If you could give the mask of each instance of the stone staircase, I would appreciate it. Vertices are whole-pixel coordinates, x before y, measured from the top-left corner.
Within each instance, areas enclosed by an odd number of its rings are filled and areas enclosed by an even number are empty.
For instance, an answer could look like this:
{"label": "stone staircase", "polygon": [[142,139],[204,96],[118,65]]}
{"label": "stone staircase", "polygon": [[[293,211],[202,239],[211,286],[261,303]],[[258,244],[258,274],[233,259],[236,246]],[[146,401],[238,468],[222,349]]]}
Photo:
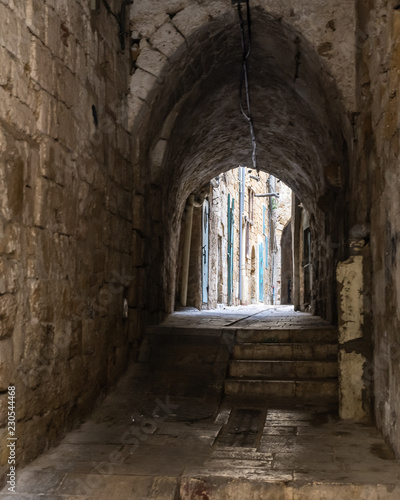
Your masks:
{"label": "stone staircase", "polygon": [[320,399],[336,402],[338,398],[338,336],[337,331],[334,327],[314,328],[299,327],[290,329],[248,330],[237,330],[236,335],[236,340],[229,366],[228,376],[225,382],[225,395],[245,397],[297,398],[303,400],[316,400]]}

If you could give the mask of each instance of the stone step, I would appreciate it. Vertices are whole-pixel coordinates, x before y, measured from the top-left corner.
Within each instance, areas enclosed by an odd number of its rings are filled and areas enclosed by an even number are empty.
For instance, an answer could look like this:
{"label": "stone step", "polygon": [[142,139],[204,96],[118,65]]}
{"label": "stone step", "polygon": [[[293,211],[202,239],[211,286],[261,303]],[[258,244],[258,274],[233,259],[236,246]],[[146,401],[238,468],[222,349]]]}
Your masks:
{"label": "stone step", "polygon": [[323,360],[328,360],[337,361],[338,348],[337,344],[325,343],[278,343],[264,344],[245,343],[241,344],[236,344],[233,349],[233,360],[308,360],[312,361]]}
{"label": "stone step", "polygon": [[270,396],[268,397],[288,398],[314,399],[320,397],[325,399],[329,398],[336,401],[338,398],[338,383],[336,379],[300,380],[266,380],[244,379],[230,378],[225,381],[225,396],[261,397]]}
{"label": "stone step", "polygon": [[338,365],[337,361],[287,361],[277,360],[273,361],[257,360],[231,360],[229,368],[229,377],[243,377],[249,379],[259,378],[272,379],[309,379],[334,378],[338,376]]}
{"label": "stone step", "polygon": [[300,343],[304,342],[321,343],[338,343],[338,332],[336,328],[331,327],[329,328],[287,329],[259,330],[245,329],[236,331],[236,343]]}

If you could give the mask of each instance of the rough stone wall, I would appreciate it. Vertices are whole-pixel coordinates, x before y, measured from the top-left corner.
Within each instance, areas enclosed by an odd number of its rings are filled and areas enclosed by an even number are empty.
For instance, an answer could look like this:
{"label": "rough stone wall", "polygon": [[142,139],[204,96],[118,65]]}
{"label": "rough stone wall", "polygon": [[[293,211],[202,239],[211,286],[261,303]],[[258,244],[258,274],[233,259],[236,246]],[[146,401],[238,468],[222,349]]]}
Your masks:
{"label": "rough stone wall", "polygon": [[202,244],[202,209],[198,207],[193,209],[193,220],[192,235],[189,268],[188,295],[188,305],[192,305],[198,309],[202,308]]}
{"label": "rough stone wall", "polygon": [[[202,255],[202,211],[199,199],[195,199],[195,206],[193,207],[191,240],[190,245],[190,252],[187,291],[187,307],[194,307],[200,310],[202,307],[202,291],[201,287],[202,277],[202,265],[201,261]],[[176,308],[181,305],[182,276],[183,272],[183,255],[188,213],[188,207],[186,207],[182,222],[179,249],[179,256],[177,260],[177,278],[175,304]]]}
{"label": "rough stone wall", "polygon": [[[354,43],[355,5],[345,0],[310,0],[298,6],[293,0],[252,0],[251,5],[253,9],[259,7],[275,17],[299,30],[315,47],[321,57],[325,59],[344,96],[347,109],[355,110],[355,47]],[[155,63],[153,68],[148,67],[143,69],[156,77],[156,73],[176,59],[176,48],[184,50],[185,42],[205,22],[232,10],[232,0],[214,0],[210,2],[199,0],[172,0],[168,2],[161,2],[157,0],[140,0],[133,3],[131,11],[133,38],[139,40],[149,39],[151,44],[143,43],[146,54],[146,61]],[[153,78],[140,73],[134,80],[145,83],[142,90],[146,93]],[[158,57],[149,49],[154,49],[159,53]]]}
{"label": "rough stone wall", "polygon": [[210,202],[209,235],[209,305],[210,309],[215,309],[218,305],[223,303],[224,291],[226,284],[223,279],[224,264],[226,258],[225,247],[226,243],[224,234],[227,220],[220,220],[221,190],[221,176],[215,181],[214,186],[211,190]]}
{"label": "rough stone wall", "polygon": [[[305,284],[304,261],[304,239],[305,221],[309,220],[308,214],[304,208],[302,208],[301,213],[300,233],[299,242],[300,268],[299,277],[299,281],[298,286],[300,290],[300,310],[310,312],[311,308],[309,299],[306,306],[305,302]],[[315,269],[315,265],[317,260],[315,257],[313,260],[313,265],[312,269]]]}
{"label": "rough stone wall", "polygon": [[[399,122],[400,13],[397,2],[377,1],[358,2],[358,57],[359,115],[356,120],[358,147],[357,177],[352,181],[360,186],[354,190],[358,199],[351,216],[353,225],[364,225],[363,233],[358,237],[367,243],[370,237],[372,258],[368,256],[368,244],[364,253],[365,280],[370,275],[372,261],[372,288],[364,287],[365,310],[368,317],[364,319],[364,337],[371,336],[371,309],[373,314],[373,328],[374,358],[372,363],[369,353],[365,352],[364,385],[374,382],[376,421],[400,457],[400,399],[399,394],[400,372],[400,312],[400,254],[398,250],[400,229]],[[372,310],[369,302],[372,293]]]}
{"label": "rough stone wall", "polygon": [[293,263],[292,240],[292,236],[291,219],[282,232],[281,245],[281,305],[293,304]]}
{"label": "rough stone wall", "polygon": [[[122,318],[124,297],[132,280],[132,151],[123,99],[127,89],[130,66],[130,51],[121,52],[116,21],[103,7],[97,12],[91,12],[87,1],[30,0],[25,2],[0,1],[0,283],[0,424],[1,474],[5,471],[7,456],[5,418],[8,385],[16,386],[17,444],[18,463],[25,463],[54,442],[89,410],[100,393],[121,374],[127,361],[128,325]],[[117,0],[109,2],[111,9],[119,9]]]}

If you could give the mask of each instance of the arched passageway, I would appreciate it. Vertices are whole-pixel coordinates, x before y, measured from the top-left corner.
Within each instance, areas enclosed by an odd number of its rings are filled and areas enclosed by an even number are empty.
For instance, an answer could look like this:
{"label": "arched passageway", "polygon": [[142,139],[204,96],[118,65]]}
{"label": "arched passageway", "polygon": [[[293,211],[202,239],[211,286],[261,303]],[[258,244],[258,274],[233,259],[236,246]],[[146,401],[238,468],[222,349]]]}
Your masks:
{"label": "arched passageway", "polygon": [[[201,200],[203,188],[217,174],[249,162],[251,152],[247,125],[239,111],[238,86],[241,52],[237,12],[231,0],[135,0],[128,11],[128,2],[46,2],[33,10],[30,2],[0,2],[3,22],[0,46],[2,64],[0,121],[1,197],[0,217],[1,315],[0,351],[1,401],[5,404],[7,387],[15,387],[21,405],[18,413],[20,461],[27,461],[61,436],[67,428],[90,411],[97,396],[112,385],[127,366],[129,353],[137,354],[146,327],[173,309],[181,219],[187,198],[192,193]],[[303,292],[294,286],[293,304],[309,303],[311,311],[334,321],[338,311],[340,372],[344,417],[362,418],[371,413],[396,452],[400,453],[399,343],[400,271],[398,244],[400,231],[399,202],[399,9],[396,2],[305,1],[300,4],[287,0],[251,0],[254,33],[250,65],[250,89],[260,168],[284,181],[295,193],[293,230],[296,258],[308,280]],[[295,265],[294,284],[299,283],[301,268]],[[4,424],[0,439],[7,440]],[[255,246],[257,261],[262,252]]]}
{"label": "arched passageway", "polygon": [[282,257],[281,266],[281,304],[292,304],[292,294],[293,272],[292,243],[292,230],[291,221],[289,221],[283,230],[282,234],[281,245],[281,253]]}
{"label": "arched passageway", "polygon": [[[256,7],[253,11],[253,38],[250,62],[250,82],[253,116],[258,142],[258,167],[281,179],[292,188],[310,215],[313,268],[313,292],[310,311],[335,321],[335,264],[345,256],[346,220],[345,206],[348,161],[346,135],[348,125],[338,89],[324,64],[309,42],[300,33],[261,9]],[[151,179],[150,188],[155,200],[151,224],[153,229],[147,255],[153,270],[151,282],[159,284],[156,297],[152,286],[153,309],[173,311],[176,270],[181,219],[188,195],[199,191],[212,178],[236,165],[249,163],[251,156],[248,126],[239,110],[238,85],[241,56],[240,34],[235,8],[211,21],[200,24],[185,44],[177,48],[167,72],[162,75],[162,83],[150,93],[148,114],[142,125],[140,139],[141,160],[147,164]]]}
{"label": "arched passageway", "polygon": [[[18,415],[18,463],[28,462],[89,412],[98,396],[109,388],[125,370],[130,354],[137,355],[146,326],[164,317],[173,307],[180,228],[184,206],[191,192],[201,199],[204,187],[215,175],[250,161],[251,151],[247,125],[238,109],[238,86],[241,52],[237,14],[231,0],[135,0],[130,8],[127,2],[76,1],[67,3],[46,0],[33,10],[31,2],[1,2],[0,57],[2,61],[0,121],[0,265],[2,270],[0,292],[0,404],[6,405],[8,388],[16,387]],[[335,288],[339,299],[339,342],[341,387],[348,387],[344,417],[362,418],[371,413],[399,457],[400,453],[399,342],[400,309],[399,210],[399,10],[397,2],[304,1],[300,4],[287,0],[251,0],[254,38],[250,64],[250,86],[260,168],[283,180],[295,193],[293,232],[296,248],[310,244],[307,264],[312,270],[306,296],[312,310],[333,321],[336,315]],[[8,427],[2,422],[0,440],[6,444]],[[293,289],[294,304],[301,302],[301,290]],[[295,266],[294,281],[298,283],[301,266]],[[0,480],[6,474],[4,459],[0,468]],[[302,218],[303,207],[310,216]],[[298,249],[297,263],[303,259]]]}

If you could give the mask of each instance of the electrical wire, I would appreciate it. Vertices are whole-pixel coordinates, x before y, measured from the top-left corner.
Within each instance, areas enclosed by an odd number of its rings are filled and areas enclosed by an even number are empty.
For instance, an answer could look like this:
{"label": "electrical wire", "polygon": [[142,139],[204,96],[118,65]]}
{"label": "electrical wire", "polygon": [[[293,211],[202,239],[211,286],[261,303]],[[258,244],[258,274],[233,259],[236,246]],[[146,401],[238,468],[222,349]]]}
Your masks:
{"label": "electrical wire", "polygon": [[113,12],[107,0],[103,0],[103,3],[108,13],[114,17],[117,21],[118,22],[119,22],[119,18],[118,15]]}
{"label": "electrical wire", "polygon": [[121,9],[118,14],[114,13],[109,4],[107,0],[102,0],[105,7],[108,13],[115,18],[118,24],[120,30],[118,34],[121,46],[122,51],[126,50],[125,49],[125,34],[126,12],[126,7],[133,2],[130,0],[124,0],[122,3]]}
{"label": "electrical wire", "polygon": [[[252,119],[251,110],[249,86],[249,77],[248,60],[251,50],[251,40],[252,36],[251,27],[251,17],[249,0],[246,0],[247,22],[247,37],[241,6],[241,1],[239,0],[238,3],[238,13],[241,31],[242,52],[243,52],[239,91],[240,103],[240,108],[243,115],[249,124],[252,147],[252,161],[253,167],[259,175],[259,170],[257,164],[257,142]],[[243,102],[243,88],[245,89],[246,105],[247,110],[244,109]]]}

